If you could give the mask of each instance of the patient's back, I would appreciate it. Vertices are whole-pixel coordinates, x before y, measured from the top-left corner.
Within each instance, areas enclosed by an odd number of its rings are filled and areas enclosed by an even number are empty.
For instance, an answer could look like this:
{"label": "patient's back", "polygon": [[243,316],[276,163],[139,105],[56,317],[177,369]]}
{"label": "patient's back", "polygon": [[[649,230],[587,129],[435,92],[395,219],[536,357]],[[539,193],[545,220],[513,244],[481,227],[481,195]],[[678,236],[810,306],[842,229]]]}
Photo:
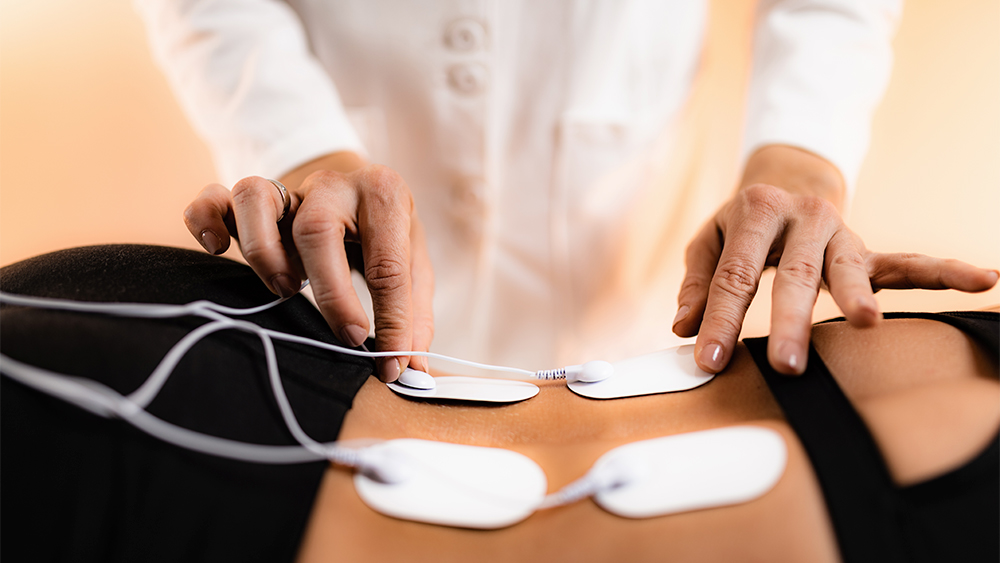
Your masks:
{"label": "patient's back", "polygon": [[[538,397],[502,408],[415,402],[399,397],[371,378],[356,398],[342,432],[341,439],[411,437],[511,449],[534,459],[545,470],[551,493],[584,474],[598,457],[613,447],[637,440],[739,424],[752,424],[772,428],[785,438],[789,455],[785,474],[772,490],[758,499],[737,505],[633,521],[606,513],[589,500],[535,513],[522,523],[497,531],[456,529],[393,519],[372,511],[355,495],[349,471],[334,466],[327,471],[300,554],[300,561],[409,560],[666,561],[838,561],[838,548],[819,485],[806,454],[745,348],[740,346],[730,367],[708,384],[686,392],[598,402],[576,396],[559,383],[544,384]],[[1000,417],[996,364],[960,331],[946,324],[925,320],[892,320],[862,331],[839,322],[814,328],[814,345],[871,430],[898,485],[914,484],[950,470],[974,458],[996,435]]]}

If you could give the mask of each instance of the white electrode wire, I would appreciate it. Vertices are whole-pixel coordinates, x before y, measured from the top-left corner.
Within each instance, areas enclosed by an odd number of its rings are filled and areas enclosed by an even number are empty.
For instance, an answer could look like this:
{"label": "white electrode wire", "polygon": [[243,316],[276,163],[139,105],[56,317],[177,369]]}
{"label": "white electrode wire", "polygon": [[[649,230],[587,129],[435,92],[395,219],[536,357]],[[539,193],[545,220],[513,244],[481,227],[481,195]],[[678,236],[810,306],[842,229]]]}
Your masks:
{"label": "white electrode wire", "polygon": [[[0,291],[0,303],[5,303],[29,307],[147,318],[166,318],[190,315],[217,320],[224,318],[221,314],[244,315],[265,311],[283,302],[289,298],[281,298],[260,306],[244,309],[232,308],[216,304],[206,300],[195,301],[184,305],[174,305],[131,303],[105,303],[85,302],[63,299],[31,297],[12,294]],[[438,359],[458,364],[487,370],[509,372],[536,378],[536,372],[519,368],[486,364],[452,357],[438,353],[415,351],[388,351],[376,352],[362,351],[331,344],[300,336],[267,329],[259,328],[272,338],[311,346],[354,356],[373,358],[403,356],[419,356]]]}
{"label": "white electrode wire", "polygon": [[[106,418],[118,417],[154,437],[180,447],[210,455],[251,462],[271,464],[290,464],[326,460],[368,472],[376,478],[391,478],[399,472],[398,460],[384,459],[364,448],[346,447],[335,442],[321,443],[310,437],[300,426],[283,387],[272,338],[280,339],[362,356],[376,357],[402,354],[400,352],[364,353],[309,339],[266,329],[250,322],[227,318],[217,308],[205,306],[205,301],[180,306],[168,305],[79,303],[64,300],[25,298],[0,292],[0,302],[82,312],[149,317],[167,317],[185,315],[195,315],[212,320],[186,335],[171,348],[143,384],[127,397],[107,386],[90,379],[60,374],[29,365],[0,354],[0,371],[13,379]],[[212,333],[229,329],[239,330],[257,335],[263,346],[270,385],[286,427],[300,446],[278,446],[246,443],[208,435],[180,427],[152,415],[143,408],[151,403],[185,355],[198,342]],[[539,509],[566,505],[587,497],[613,483],[592,469],[586,475],[544,498]],[[253,310],[261,311],[274,306],[283,300],[279,300]],[[453,361],[457,359],[436,354],[431,356]],[[485,365],[458,360],[469,365]],[[461,478],[454,481],[460,487]]]}
{"label": "white electrode wire", "polygon": [[557,491],[546,496],[538,509],[545,509],[570,504],[604,491],[613,490],[641,479],[650,472],[649,464],[641,457],[619,454],[609,459],[599,460],[586,474]]}
{"label": "white electrode wire", "polygon": [[553,493],[547,494],[538,508],[540,510],[571,504],[587,497],[591,496],[600,489],[600,482],[589,473],[570,483],[561,489]]}
{"label": "white electrode wire", "polygon": [[[366,349],[358,350],[324,342],[301,336],[269,329],[262,327],[257,327],[273,339],[297,343],[354,356],[371,358],[405,356],[419,356],[439,359],[453,363],[487,370],[507,372],[530,376],[534,378],[540,373],[520,368],[486,364],[431,352],[411,351],[391,351],[373,352]],[[227,319],[214,311],[199,309],[194,314],[207,318],[218,320]]]}
{"label": "white electrode wire", "polygon": [[42,308],[78,312],[107,314],[121,316],[152,318],[168,318],[195,314],[206,309],[229,315],[244,316],[264,311],[282,303],[292,297],[283,297],[262,305],[248,308],[234,308],[222,305],[206,300],[199,300],[184,304],[157,304],[125,302],[90,302],[59,298],[27,296],[0,291],[0,303],[5,303],[35,308]]}
{"label": "white electrode wire", "polygon": [[57,374],[17,361],[0,353],[0,370],[9,375],[14,379],[36,389],[81,407],[88,411],[103,417],[108,418],[118,411],[118,406],[113,398],[104,393],[101,384],[89,379]]}
{"label": "white electrode wire", "polygon": [[325,457],[330,457],[332,453],[306,434],[297,421],[280,379],[280,374],[273,343],[269,336],[252,323],[241,323],[239,328],[256,333],[259,337],[264,347],[266,363],[273,394],[276,400],[286,426],[298,442],[307,449]]}
{"label": "white electrode wire", "polygon": [[232,321],[227,318],[223,317],[224,320],[217,320],[201,326],[187,334],[170,349],[144,383],[137,389],[127,396],[129,400],[144,408],[151,403],[184,355],[198,342],[209,334],[232,327]]}
{"label": "white electrode wire", "polygon": [[494,371],[500,371],[530,376],[534,376],[535,372],[519,368],[486,364],[462,359],[431,352],[409,351],[389,351],[375,352],[351,349],[291,334],[265,329],[261,329],[275,339],[310,345],[315,347],[343,353],[349,355],[372,358],[404,356],[419,356],[439,359],[457,364]]}
{"label": "white electrode wire", "polygon": [[[316,461],[327,458],[299,446],[282,446],[250,444],[204,434],[177,426],[151,415],[139,406],[109,387],[89,379],[73,377],[45,370],[20,362],[0,353],[0,370],[9,377],[26,385],[55,396],[106,418],[116,416],[155,437],[178,446],[211,455],[252,462],[271,464],[292,464]],[[321,445],[328,450],[339,449],[333,442]]]}
{"label": "white electrode wire", "polygon": [[[220,446],[214,437],[190,431],[179,433],[172,429],[184,430],[151,416],[136,415],[152,402],[180,361],[194,345],[209,334],[226,329],[234,329],[255,334],[259,337],[263,345],[270,384],[286,427],[303,449],[312,453],[315,459],[326,459],[343,465],[356,466],[362,461],[357,450],[319,443],[307,435],[298,423],[283,388],[272,339],[264,329],[250,322],[231,319],[222,315],[205,301],[195,302],[183,306],[132,304],[108,308],[103,304],[84,303],[65,300],[41,298],[27,298],[0,293],[1,301],[30,307],[35,303],[44,308],[94,313],[106,313],[111,309],[115,315],[162,317],[193,315],[210,318],[214,321],[201,326],[186,335],[171,348],[143,384],[127,397],[123,397],[114,390],[91,380],[47,372],[7,358],[6,364],[21,373],[34,372],[27,382],[22,377],[18,379],[41,390],[49,392],[102,416],[116,415],[142,427],[151,425],[159,431],[153,435],[171,437],[170,442],[182,446],[189,444],[193,450],[213,453],[211,447]],[[256,446],[228,440],[229,445],[221,445],[224,451],[232,452],[231,457],[253,461],[262,461],[256,450],[246,452],[241,448],[231,448],[233,444]],[[280,299],[253,310],[260,311],[275,306],[285,299]],[[306,339],[313,345],[323,343]]]}
{"label": "white electrode wire", "polygon": [[[80,377],[74,384],[58,384],[55,379],[61,377],[67,382],[69,377],[49,372],[46,378],[38,371],[22,381],[43,390],[47,390],[101,416],[118,416],[158,437],[177,445],[210,454],[219,451],[225,457],[261,462],[283,463],[287,456],[272,457],[271,450],[259,450],[262,446],[221,439],[177,427],[148,414],[144,410],[155,398],[180,361],[195,344],[208,335],[224,329],[235,329],[256,334],[264,346],[269,380],[286,427],[302,448],[317,458],[380,473],[378,463],[368,463],[360,450],[319,443],[307,435],[298,423],[282,385],[272,339],[294,342],[351,355],[371,358],[410,355],[430,357],[485,369],[511,372],[536,377],[536,372],[515,368],[478,363],[429,352],[405,351],[368,352],[356,350],[264,328],[250,322],[228,318],[225,314],[246,315],[267,310],[287,300],[282,298],[260,306],[244,309],[236,309],[201,300],[182,305],[130,303],[99,303],[15,295],[0,291],[0,303],[39,308],[146,318],[167,318],[191,315],[206,318],[212,321],[188,333],[170,349],[144,383],[126,398],[110,388]],[[8,371],[24,373],[22,366],[7,358]]]}
{"label": "white electrode wire", "polygon": [[67,299],[38,297],[18,295],[0,291],[0,303],[30,307],[88,313],[96,313],[109,315],[146,318],[169,318],[190,315],[196,315],[199,311],[210,308],[214,304],[208,301],[197,301],[181,305],[165,304],[132,303],[86,302]]}

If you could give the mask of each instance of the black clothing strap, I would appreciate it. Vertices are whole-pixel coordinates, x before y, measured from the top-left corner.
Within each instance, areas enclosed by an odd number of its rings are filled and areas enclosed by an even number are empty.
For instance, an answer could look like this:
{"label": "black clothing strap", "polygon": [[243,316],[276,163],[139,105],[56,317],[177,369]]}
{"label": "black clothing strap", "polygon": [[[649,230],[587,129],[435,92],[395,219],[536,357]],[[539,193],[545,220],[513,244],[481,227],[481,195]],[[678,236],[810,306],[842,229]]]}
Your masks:
{"label": "black clothing strap", "polygon": [[891,518],[893,507],[885,492],[893,487],[892,482],[877,446],[860,417],[830,374],[814,348],[810,346],[807,373],[797,377],[784,376],[772,369],[767,358],[767,338],[744,340],[764,378],[801,441],[811,461],[826,496],[826,504],[837,535],[844,561],[868,561],[889,563],[899,560],[900,547],[886,531],[883,523]]}
{"label": "black clothing strap", "polygon": [[[823,492],[844,561],[849,563],[911,561],[997,561],[1000,555],[1000,450],[996,439],[972,461],[955,470],[926,482],[907,487],[898,487],[893,483],[883,458],[867,427],[811,345],[807,371],[800,377],[783,376],[772,369],[767,359],[767,337],[744,340],[764,378],[807,452]],[[966,332],[996,358],[1000,347],[1000,314],[981,312],[944,313],[886,313],[885,318],[920,318],[946,322]]]}

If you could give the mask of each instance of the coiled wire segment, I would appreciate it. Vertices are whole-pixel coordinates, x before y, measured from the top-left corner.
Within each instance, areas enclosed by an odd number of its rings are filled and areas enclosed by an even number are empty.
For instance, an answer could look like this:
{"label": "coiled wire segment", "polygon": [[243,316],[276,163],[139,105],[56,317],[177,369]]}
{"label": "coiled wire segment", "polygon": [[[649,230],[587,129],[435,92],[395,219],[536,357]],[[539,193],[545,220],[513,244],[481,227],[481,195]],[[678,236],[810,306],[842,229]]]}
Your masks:
{"label": "coiled wire segment", "polygon": [[536,371],[533,375],[534,379],[545,380],[559,380],[566,379],[566,367],[562,368],[547,370],[542,370]]}

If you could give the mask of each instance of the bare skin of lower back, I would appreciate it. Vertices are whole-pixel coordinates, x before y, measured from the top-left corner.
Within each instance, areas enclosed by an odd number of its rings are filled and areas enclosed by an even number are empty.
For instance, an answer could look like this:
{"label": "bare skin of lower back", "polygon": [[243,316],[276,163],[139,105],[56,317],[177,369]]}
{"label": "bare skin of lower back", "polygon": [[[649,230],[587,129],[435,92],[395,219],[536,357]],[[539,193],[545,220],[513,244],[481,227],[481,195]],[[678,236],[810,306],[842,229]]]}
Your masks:
{"label": "bare skin of lower back", "polygon": [[[790,453],[785,473],[773,490],[758,499],[738,505],[634,521],[606,513],[589,500],[540,512],[507,529],[486,531],[450,528],[393,519],[370,510],[355,494],[349,470],[332,466],[326,471],[299,554],[299,561],[716,561],[823,562],[840,560],[821,492],[809,461],[745,348],[740,346],[730,367],[705,386],[685,392],[598,402],[576,396],[556,381],[543,385],[540,394],[527,402],[502,407],[432,404],[401,399],[372,377],[362,388],[344,424],[340,439],[409,437],[511,449],[534,459],[545,470],[551,493],[585,473],[598,457],[613,447],[638,440],[739,424],[753,424],[775,429],[784,437]],[[898,484],[920,482],[960,465],[975,456],[996,433],[1000,420],[1000,390],[996,366],[958,330],[935,321],[891,320],[861,331],[842,323],[814,326],[813,344],[872,431]]]}

